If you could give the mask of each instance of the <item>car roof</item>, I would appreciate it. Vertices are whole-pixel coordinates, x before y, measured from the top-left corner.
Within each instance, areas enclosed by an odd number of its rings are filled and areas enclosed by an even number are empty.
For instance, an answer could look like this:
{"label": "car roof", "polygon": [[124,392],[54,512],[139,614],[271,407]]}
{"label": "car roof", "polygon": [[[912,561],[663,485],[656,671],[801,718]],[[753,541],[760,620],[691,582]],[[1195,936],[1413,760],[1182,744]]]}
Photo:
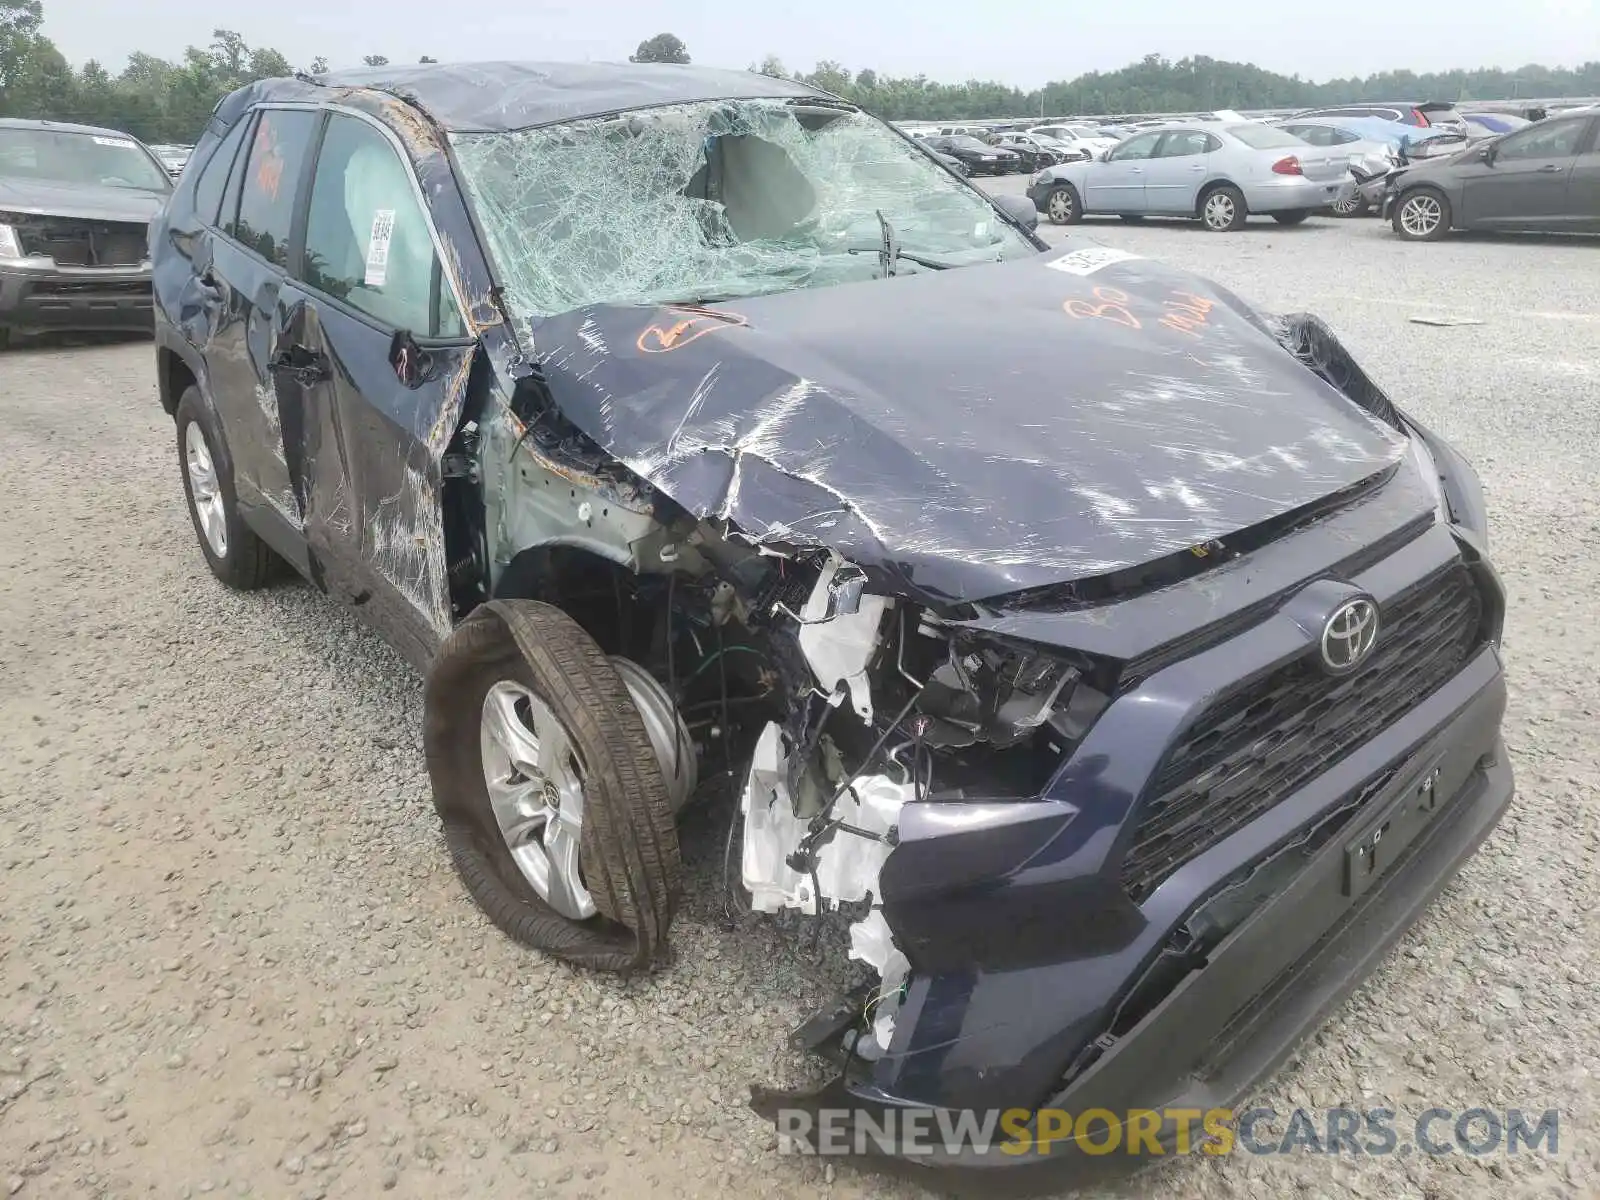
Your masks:
{"label": "car roof", "polygon": [[266,80],[245,87],[225,100],[217,113],[229,122],[248,105],[273,100],[325,100],[330,89],[363,89],[391,95],[418,106],[449,132],[504,132],[659,106],[721,99],[806,98],[839,101],[830,94],[790,80],[755,73],[676,64],[491,62],[466,64],[420,64],[353,69],[320,75]]}
{"label": "car roof", "polygon": [[111,128],[56,121],[18,118],[0,118],[0,128],[45,130],[112,137],[130,141],[138,140],[128,133]]}

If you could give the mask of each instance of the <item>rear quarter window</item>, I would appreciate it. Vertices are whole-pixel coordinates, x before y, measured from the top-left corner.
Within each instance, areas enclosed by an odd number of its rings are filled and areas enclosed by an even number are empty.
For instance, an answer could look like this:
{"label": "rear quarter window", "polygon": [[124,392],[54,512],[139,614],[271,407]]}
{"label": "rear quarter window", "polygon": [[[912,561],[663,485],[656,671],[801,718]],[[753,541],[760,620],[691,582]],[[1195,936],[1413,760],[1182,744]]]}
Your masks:
{"label": "rear quarter window", "polygon": [[250,122],[247,116],[240,119],[211,154],[196,181],[193,200],[195,214],[205,225],[217,224],[221,202],[233,163]]}
{"label": "rear quarter window", "polygon": [[1237,140],[1252,148],[1259,149],[1292,149],[1306,145],[1303,140],[1284,130],[1258,124],[1246,124],[1228,127],[1227,132]]}
{"label": "rear quarter window", "polygon": [[276,265],[287,268],[296,195],[311,156],[312,143],[321,115],[311,110],[262,110],[249,144],[240,191],[237,217],[228,232],[244,245]]}

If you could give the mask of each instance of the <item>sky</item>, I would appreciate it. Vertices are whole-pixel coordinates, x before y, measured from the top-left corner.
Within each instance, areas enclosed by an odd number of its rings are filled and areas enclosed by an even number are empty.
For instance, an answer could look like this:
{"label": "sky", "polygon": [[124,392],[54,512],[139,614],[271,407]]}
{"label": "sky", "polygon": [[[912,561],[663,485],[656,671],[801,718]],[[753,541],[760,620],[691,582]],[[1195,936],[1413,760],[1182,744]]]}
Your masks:
{"label": "sky", "polygon": [[1005,0],[976,4],[937,0],[679,0],[604,0],[584,6],[571,0],[521,0],[489,5],[412,0],[158,0],[144,5],[115,0],[44,0],[44,31],[74,65],[94,57],[114,73],[136,49],[175,60],[187,44],[207,44],[214,27],[238,30],[249,45],[275,47],[301,68],[321,54],[334,66],[358,65],[363,55],[382,54],[398,64],[429,55],[440,60],[625,60],[643,38],[665,31],[679,35],[697,64],[742,68],[775,53],[790,70],[809,70],[822,58],[891,75],[924,75],[942,82],[992,78],[1028,89],[1093,70],[1114,70],[1153,52],[1177,59],[1199,54],[1317,80],[1403,68],[1421,72],[1459,67],[1571,66],[1600,57],[1600,0],[1529,0],[1524,4],[1404,5],[1388,0],[1350,0],[1298,10],[1277,0],[1235,0],[1221,8],[1180,0],[1138,0],[1082,6]]}

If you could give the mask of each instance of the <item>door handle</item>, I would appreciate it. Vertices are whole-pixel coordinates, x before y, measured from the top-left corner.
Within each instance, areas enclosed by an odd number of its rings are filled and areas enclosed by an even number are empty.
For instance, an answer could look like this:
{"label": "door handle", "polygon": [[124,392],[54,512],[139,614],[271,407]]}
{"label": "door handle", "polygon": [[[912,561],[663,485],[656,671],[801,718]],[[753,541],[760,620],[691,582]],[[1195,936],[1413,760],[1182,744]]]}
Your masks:
{"label": "door handle", "polygon": [[1193,172],[1201,172],[1206,169],[1204,164],[1194,164],[1189,169]]}
{"label": "door handle", "polygon": [[296,343],[279,352],[269,361],[269,369],[290,375],[301,386],[309,386],[332,377],[326,357],[319,352]]}

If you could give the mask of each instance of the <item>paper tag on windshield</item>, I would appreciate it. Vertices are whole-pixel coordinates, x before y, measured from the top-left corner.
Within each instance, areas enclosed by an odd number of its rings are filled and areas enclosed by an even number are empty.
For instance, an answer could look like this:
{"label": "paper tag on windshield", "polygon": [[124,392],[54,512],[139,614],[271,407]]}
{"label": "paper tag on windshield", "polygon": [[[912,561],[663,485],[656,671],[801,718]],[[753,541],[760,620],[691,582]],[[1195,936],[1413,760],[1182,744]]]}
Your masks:
{"label": "paper tag on windshield", "polygon": [[131,140],[100,136],[93,136],[93,142],[98,145],[129,149],[135,148],[135,144]]}
{"label": "paper tag on windshield", "polygon": [[363,282],[366,287],[382,287],[386,280],[390,245],[394,226],[395,210],[376,210],[373,217]]}
{"label": "paper tag on windshield", "polygon": [[1122,250],[1108,247],[1090,247],[1073,251],[1045,263],[1045,267],[1085,277],[1106,266],[1119,262],[1138,259],[1143,256]]}

